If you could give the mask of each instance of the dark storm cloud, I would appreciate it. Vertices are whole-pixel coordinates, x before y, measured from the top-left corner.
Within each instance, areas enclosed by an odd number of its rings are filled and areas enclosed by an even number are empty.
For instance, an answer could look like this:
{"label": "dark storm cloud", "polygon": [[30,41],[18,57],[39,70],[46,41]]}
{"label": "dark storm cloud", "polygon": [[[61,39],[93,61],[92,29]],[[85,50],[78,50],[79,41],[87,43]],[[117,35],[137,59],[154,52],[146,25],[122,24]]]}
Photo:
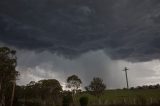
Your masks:
{"label": "dark storm cloud", "polygon": [[114,59],[125,59],[135,61],[141,61],[159,58],[160,36],[160,0],[66,0],[11,0],[0,0],[0,41],[9,45],[25,49],[42,51],[45,50],[73,57],[89,51],[103,49]]}

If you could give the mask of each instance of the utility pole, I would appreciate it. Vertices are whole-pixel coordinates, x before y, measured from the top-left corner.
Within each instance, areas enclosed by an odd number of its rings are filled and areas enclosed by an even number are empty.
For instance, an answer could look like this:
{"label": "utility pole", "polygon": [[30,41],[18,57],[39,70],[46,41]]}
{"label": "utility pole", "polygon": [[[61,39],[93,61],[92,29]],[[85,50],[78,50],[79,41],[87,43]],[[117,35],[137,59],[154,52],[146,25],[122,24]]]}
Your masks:
{"label": "utility pole", "polygon": [[127,71],[129,70],[126,66],[123,71],[125,71],[126,78],[127,88],[128,90],[129,88],[128,80]]}

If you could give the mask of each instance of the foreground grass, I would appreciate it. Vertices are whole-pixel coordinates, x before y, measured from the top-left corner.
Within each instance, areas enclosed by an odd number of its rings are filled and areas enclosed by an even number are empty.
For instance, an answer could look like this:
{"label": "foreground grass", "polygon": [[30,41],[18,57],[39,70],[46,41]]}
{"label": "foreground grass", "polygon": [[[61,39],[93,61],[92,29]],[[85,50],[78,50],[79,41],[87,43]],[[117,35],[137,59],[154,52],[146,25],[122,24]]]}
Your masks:
{"label": "foreground grass", "polygon": [[149,104],[160,103],[160,89],[143,89],[138,90],[107,90],[105,91],[103,96],[101,96],[99,100],[95,97],[86,93],[84,93],[78,96],[77,101],[78,102],[79,97],[83,96],[87,96],[89,99],[89,103],[90,105],[99,104]]}
{"label": "foreground grass", "polygon": [[[75,106],[80,106],[79,102],[79,98],[83,96],[87,96],[89,98],[89,102],[88,106],[160,106],[160,89],[142,89],[140,90],[107,90],[105,91],[103,96],[100,97],[100,99],[96,98],[96,97],[89,94],[85,92],[84,92],[80,94],[76,95],[76,102]],[[24,105],[29,106],[41,106],[39,102],[29,102],[29,101]],[[47,106],[53,106],[53,104],[47,104]],[[62,105],[58,105],[56,106],[60,106]],[[23,104],[24,104],[24,103],[20,103]],[[21,106],[23,105],[18,105]],[[16,106],[18,106],[17,104]]]}

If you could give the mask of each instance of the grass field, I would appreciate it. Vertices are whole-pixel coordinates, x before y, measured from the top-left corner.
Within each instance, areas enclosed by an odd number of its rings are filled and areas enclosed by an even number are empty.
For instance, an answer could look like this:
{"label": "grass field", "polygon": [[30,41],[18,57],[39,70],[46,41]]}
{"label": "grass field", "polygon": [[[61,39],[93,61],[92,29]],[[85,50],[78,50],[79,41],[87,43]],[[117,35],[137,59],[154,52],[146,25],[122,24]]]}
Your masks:
{"label": "grass field", "polygon": [[[83,92],[80,94],[76,95],[75,101],[76,100],[75,106],[80,106],[79,99],[80,97],[85,96],[89,98],[89,101],[88,106],[160,106],[160,89],[142,89],[140,90],[107,90],[103,93],[105,94],[99,98],[101,99],[99,99],[96,97],[86,93],[87,92]],[[31,102],[28,101],[26,106],[37,106],[41,106],[39,102]],[[46,106],[53,106],[53,104],[49,105]],[[62,105],[58,105],[56,106],[60,106]],[[23,102],[22,104],[24,104]],[[37,105],[35,104],[37,103]]]}
{"label": "grass field", "polygon": [[100,104],[149,104],[160,103],[160,89],[142,89],[144,90],[140,89],[142,90],[109,90],[105,91],[104,95],[100,97],[99,101],[96,97],[95,97],[91,95],[87,94],[86,93],[81,95],[82,96],[87,96],[89,99],[89,104],[92,105],[99,103]]}

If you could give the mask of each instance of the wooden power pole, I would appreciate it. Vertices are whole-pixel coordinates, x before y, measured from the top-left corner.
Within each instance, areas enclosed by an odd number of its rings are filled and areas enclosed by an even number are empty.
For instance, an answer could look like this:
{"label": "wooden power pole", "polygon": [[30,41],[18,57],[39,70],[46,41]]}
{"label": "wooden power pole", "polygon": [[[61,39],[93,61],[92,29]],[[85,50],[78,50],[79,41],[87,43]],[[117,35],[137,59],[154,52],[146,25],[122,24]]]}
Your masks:
{"label": "wooden power pole", "polygon": [[129,89],[128,78],[127,71],[129,70],[126,66],[123,71],[125,71],[126,78],[127,88],[128,89]]}

